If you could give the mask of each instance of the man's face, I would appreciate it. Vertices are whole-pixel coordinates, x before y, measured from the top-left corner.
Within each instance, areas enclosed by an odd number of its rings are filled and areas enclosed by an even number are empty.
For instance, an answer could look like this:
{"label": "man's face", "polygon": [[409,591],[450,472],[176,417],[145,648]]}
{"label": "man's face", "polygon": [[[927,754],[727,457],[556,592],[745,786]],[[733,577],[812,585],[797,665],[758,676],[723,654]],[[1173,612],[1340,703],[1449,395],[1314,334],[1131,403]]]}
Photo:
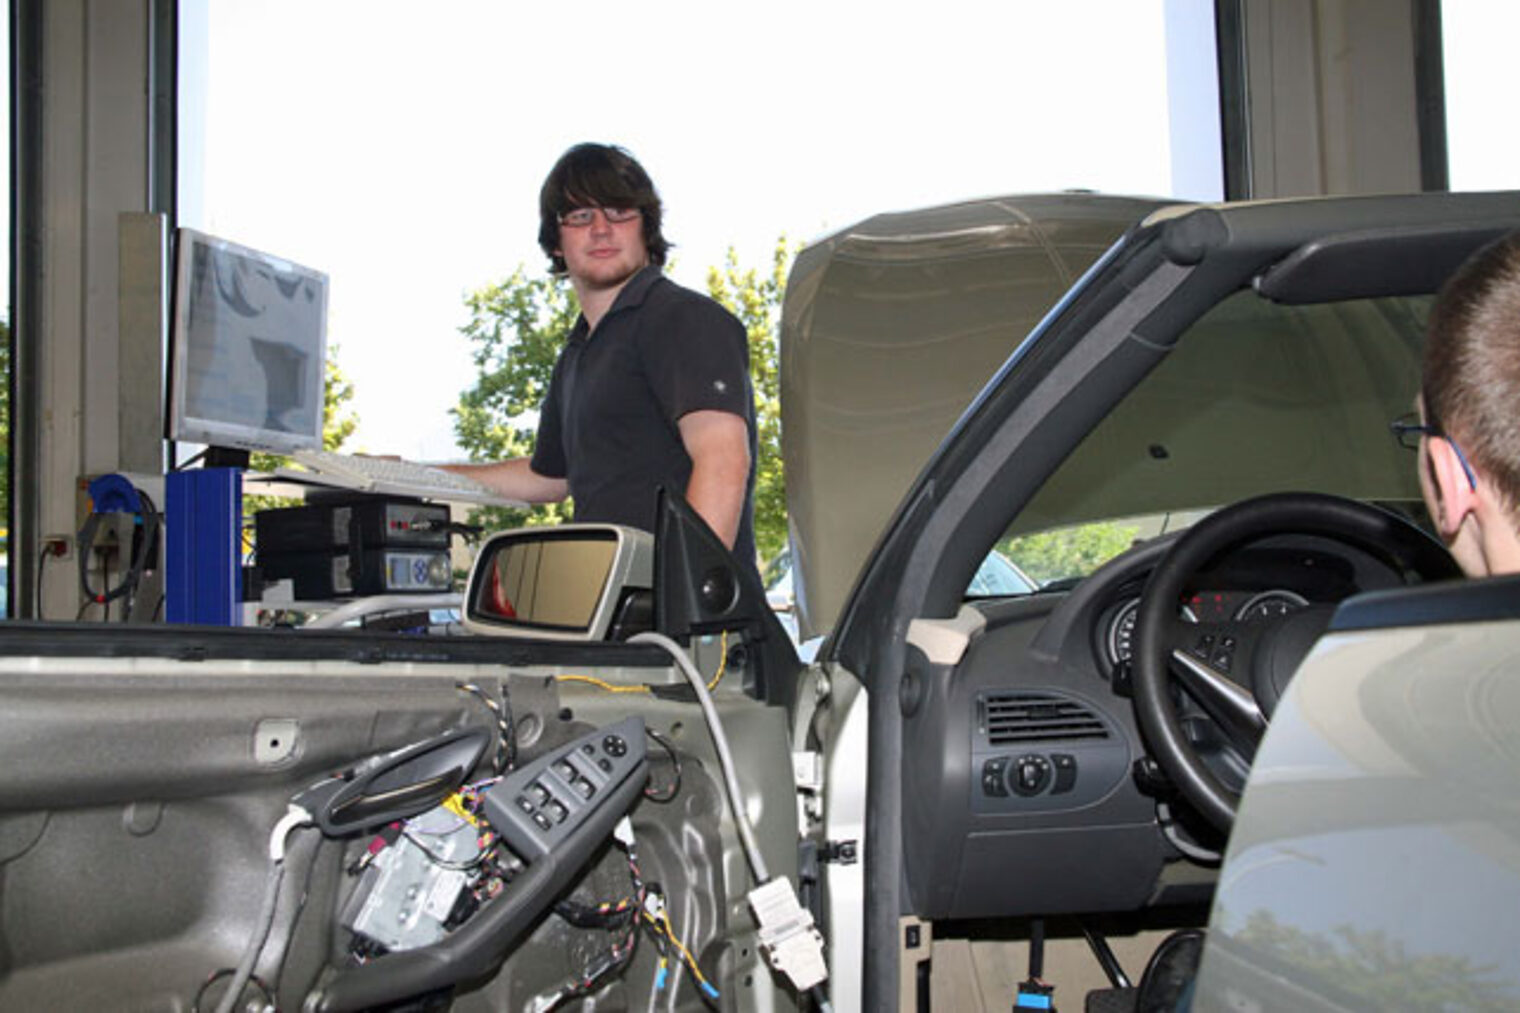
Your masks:
{"label": "man's face", "polygon": [[565,259],[568,277],[579,287],[594,289],[606,289],[620,286],[650,262],[643,234],[642,216],[636,213],[622,222],[610,220],[603,209],[580,209],[591,212],[589,224],[576,225],[561,218],[559,254]]}

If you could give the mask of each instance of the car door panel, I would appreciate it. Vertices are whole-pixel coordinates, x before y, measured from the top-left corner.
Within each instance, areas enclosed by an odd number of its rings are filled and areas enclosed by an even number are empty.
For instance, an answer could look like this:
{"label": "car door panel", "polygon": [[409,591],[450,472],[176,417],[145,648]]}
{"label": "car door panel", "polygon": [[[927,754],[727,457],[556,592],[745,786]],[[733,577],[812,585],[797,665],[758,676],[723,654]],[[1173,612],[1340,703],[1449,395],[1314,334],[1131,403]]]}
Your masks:
{"label": "car door panel", "polygon": [[[705,728],[691,703],[602,687],[673,683],[680,678],[659,652],[616,645],[545,646],[527,651],[562,663],[528,666],[487,663],[478,644],[421,647],[402,638],[312,635],[300,658],[282,657],[288,638],[212,636],[202,654],[151,650],[137,657],[112,632],[63,636],[32,631],[0,649],[0,887],[0,1009],[73,1008],[210,1009],[255,929],[268,868],[271,831],[297,793],[373,757],[461,727],[500,733],[503,713],[484,701],[507,702],[513,748],[489,751],[474,778],[489,776],[499,755],[523,763],[586,732],[638,713],[672,748],[650,748],[652,798],[639,799],[631,814],[644,874],[665,888],[670,917],[710,975],[724,986],[750,977],[739,1007],[768,1008],[777,1001],[746,928],[730,926],[730,907],[749,887]],[[338,915],[356,886],[351,870],[370,844],[370,832],[334,839],[309,828],[291,833],[274,918],[247,994],[298,1009],[310,991],[356,961]],[[776,869],[794,873],[796,830],[784,712],[736,693],[719,693],[720,711],[747,758],[739,778],[760,811],[760,841]],[[594,944],[556,918],[537,917],[497,972],[458,991],[457,1009],[517,1007],[578,971]],[[591,901],[628,893],[627,860],[608,843],[597,842],[588,863],[576,862],[573,888]],[[655,991],[656,955],[645,946],[616,988]],[[663,994],[674,1009],[700,1005],[694,985],[676,975]],[[675,756],[681,760],[679,797],[662,803],[673,785]],[[523,659],[524,647],[495,644],[493,654]],[[40,658],[39,637],[52,645]]]}

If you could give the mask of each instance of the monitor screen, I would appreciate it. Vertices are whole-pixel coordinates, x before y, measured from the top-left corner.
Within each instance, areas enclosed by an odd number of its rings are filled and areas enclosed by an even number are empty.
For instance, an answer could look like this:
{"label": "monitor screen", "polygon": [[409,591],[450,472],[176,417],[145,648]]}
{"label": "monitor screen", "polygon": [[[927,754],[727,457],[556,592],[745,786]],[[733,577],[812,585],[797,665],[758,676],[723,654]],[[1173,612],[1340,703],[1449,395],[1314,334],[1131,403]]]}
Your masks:
{"label": "monitor screen", "polygon": [[183,227],[177,233],[168,436],[173,440],[277,453],[322,446],[328,281],[323,273]]}

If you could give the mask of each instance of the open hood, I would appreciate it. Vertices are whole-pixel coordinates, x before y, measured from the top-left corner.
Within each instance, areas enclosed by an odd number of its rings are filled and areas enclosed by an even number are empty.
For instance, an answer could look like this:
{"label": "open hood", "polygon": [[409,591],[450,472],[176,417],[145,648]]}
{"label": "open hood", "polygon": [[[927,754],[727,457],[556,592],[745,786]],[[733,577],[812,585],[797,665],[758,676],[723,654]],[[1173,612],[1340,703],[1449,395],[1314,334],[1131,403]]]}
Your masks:
{"label": "open hood", "polygon": [[785,464],[799,626],[804,637],[831,629],[856,575],[915,477],[997,367],[1113,241],[1162,202],[1085,193],[996,197],[909,212],[880,214],[819,240],[802,251],[792,269],[781,320],[781,391]]}

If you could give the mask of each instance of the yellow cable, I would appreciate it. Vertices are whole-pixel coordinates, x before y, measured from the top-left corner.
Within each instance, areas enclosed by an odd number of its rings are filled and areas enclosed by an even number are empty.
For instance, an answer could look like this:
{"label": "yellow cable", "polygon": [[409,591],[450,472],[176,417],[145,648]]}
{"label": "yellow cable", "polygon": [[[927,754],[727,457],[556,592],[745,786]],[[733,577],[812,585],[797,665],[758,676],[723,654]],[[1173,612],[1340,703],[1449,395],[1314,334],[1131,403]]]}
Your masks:
{"label": "yellow cable", "polygon": [[[648,685],[619,686],[595,677],[578,674],[565,674],[554,677],[557,682],[582,682],[612,693],[652,693]],[[716,688],[726,672],[728,633],[725,629],[720,638],[720,664],[707,686],[709,692]]]}
{"label": "yellow cable", "polygon": [[649,687],[644,685],[624,686],[619,686],[594,677],[576,674],[568,674],[555,677],[557,682],[583,682],[597,687],[611,693],[650,693]]}
{"label": "yellow cable", "polygon": [[708,984],[707,980],[701,971],[694,957],[677,936],[670,921],[668,913],[662,909],[661,916],[665,935],[675,946],[691,971],[701,984]]}
{"label": "yellow cable", "polygon": [[707,686],[709,693],[715,688],[721,680],[725,672],[728,653],[727,647],[728,641],[728,630],[723,630],[720,641],[720,663],[716,672]]}

